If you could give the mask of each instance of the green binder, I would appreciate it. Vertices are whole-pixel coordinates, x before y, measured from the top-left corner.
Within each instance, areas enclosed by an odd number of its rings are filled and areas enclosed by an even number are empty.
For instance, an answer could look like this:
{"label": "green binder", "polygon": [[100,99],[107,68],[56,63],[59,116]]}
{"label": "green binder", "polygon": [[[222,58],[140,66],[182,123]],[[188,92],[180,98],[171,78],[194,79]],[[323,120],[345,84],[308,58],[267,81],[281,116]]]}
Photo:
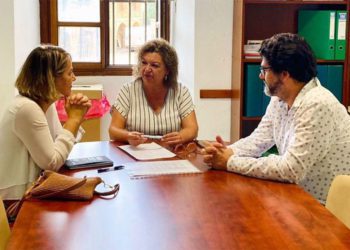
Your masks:
{"label": "green binder", "polygon": [[263,90],[263,84],[262,79],[261,81],[259,77],[260,69],[260,65],[256,64],[247,64],[245,69],[244,82],[244,97],[245,103],[243,112],[244,116],[251,117],[255,117],[262,116],[262,96],[264,95]]}
{"label": "green binder", "polygon": [[334,60],[335,56],[335,31],[336,11],[330,10],[300,10],[298,16],[298,34],[304,37],[311,47],[314,52],[317,59]]}
{"label": "green binder", "polygon": [[343,60],[345,59],[346,41],[346,32],[347,16],[347,12],[345,11],[337,11],[336,14],[336,30],[335,49],[335,59],[338,60]]}

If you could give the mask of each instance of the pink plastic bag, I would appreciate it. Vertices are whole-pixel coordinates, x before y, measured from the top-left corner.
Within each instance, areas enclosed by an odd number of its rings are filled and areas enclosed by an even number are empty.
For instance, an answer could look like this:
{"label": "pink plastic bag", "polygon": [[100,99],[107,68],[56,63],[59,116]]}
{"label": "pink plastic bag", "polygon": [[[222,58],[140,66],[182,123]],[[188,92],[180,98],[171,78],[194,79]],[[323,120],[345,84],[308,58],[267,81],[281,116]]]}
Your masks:
{"label": "pink plastic bag", "polygon": [[[102,117],[105,114],[110,111],[110,104],[108,100],[104,94],[103,94],[101,99],[93,99],[91,100],[92,104],[91,108],[90,108],[85,116],[86,119],[90,119]],[[56,102],[56,107],[60,121],[66,121],[67,119],[67,115],[64,106],[65,102],[64,98],[62,98],[57,101]]]}

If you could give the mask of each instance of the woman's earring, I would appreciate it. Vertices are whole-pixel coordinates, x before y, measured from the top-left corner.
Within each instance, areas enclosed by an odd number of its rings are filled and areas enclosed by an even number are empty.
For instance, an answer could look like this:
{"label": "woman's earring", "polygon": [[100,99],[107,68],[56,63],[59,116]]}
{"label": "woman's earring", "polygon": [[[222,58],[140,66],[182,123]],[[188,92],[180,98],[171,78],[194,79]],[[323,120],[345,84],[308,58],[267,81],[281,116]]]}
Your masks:
{"label": "woman's earring", "polygon": [[167,81],[168,77],[168,75],[165,75],[165,76],[164,80]]}

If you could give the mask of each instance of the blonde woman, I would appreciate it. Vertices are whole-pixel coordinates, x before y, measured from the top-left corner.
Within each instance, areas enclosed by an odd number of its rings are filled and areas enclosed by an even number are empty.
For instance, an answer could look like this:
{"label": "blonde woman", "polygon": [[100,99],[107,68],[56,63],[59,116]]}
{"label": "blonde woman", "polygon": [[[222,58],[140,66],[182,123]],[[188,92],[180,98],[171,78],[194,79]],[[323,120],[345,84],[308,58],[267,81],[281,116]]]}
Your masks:
{"label": "blonde woman", "polygon": [[[87,111],[91,105],[90,99],[81,94],[71,95],[71,88],[75,77],[73,70],[71,56],[64,50],[56,46],[46,45],[35,48],[30,54],[26,60],[15,83],[19,93],[4,113],[0,122],[1,135],[0,140],[0,197],[5,200],[13,200],[21,198],[27,188],[39,176],[41,169],[59,170],[67,158],[75,142],[75,137]],[[66,99],[65,107],[68,117],[66,123],[59,129],[51,127],[58,122],[57,114],[54,109],[54,102],[63,95]]]}

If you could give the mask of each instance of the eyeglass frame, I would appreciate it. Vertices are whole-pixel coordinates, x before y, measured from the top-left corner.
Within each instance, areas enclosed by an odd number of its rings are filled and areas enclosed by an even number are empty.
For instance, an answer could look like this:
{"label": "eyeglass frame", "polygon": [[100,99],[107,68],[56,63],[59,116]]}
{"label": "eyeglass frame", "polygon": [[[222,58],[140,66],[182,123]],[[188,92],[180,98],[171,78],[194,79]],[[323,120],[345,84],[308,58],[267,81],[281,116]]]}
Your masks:
{"label": "eyeglass frame", "polygon": [[270,66],[266,67],[260,66],[260,74],[263,76],[265,76],[267,70],[271,70],[273,68]]}
{"label": "eyeglass frame", "polygon": [[200,153],[200,152],[197,146],[196,142],[190,142],[186,144],[180,144],[176,145],[173,151],[179,158],[184,159],[195,157],[196,155]]}

